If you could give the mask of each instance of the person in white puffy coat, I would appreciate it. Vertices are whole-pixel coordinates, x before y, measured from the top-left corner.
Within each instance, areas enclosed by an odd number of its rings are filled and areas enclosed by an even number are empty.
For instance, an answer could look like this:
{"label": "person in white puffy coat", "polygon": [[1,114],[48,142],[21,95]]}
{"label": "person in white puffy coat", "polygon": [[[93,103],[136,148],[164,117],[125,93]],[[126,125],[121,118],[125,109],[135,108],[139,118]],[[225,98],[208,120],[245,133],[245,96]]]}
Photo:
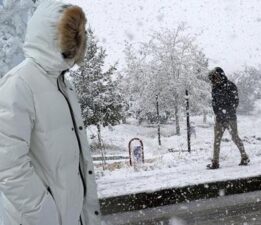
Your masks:
{"label": "person in white puffy coat", "polygon": [[65,4],[57,1],[45,0],[36,10],[28,24],[24,46],[25,60],[6,74],[0,81],[0,192],[2,192],[0,224],[7,225],[100,225],[100,212],[92,160],[77,98],[74,89],[64,76],[65,72],[75,64],[80,63],[84,56],[86,48],[85,14],[80,7]]}

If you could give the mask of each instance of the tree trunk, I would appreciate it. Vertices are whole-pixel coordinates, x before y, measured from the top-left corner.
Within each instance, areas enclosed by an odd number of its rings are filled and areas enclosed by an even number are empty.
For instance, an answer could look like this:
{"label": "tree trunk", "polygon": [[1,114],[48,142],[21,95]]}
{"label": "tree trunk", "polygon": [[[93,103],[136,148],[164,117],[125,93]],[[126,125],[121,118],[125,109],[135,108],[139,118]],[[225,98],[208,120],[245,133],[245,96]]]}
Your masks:
{"label": "tree trunk", "polygon": [[102,161],[103,169],[103,170],[107,169],[105,168],[106,164],[106,159],[105,150],[104,146],[102,146],[101,129],[101,128],[100,124],[97,124],[98,138],[98,147],[101,152]]}
{"label": "tree trunk", "polygon": [[207,112],[205,110],[203,113],[203,122],[204,124],[207,123]]}
{"label": "tree trunk", "polygon": [[98,138],[98,146],[101,151],[102,144],[101,133],[101,129],[100,124],[97,124]]}
{"label": "tree trunk", "polygon": [[175,115],[176,129],[176,135],[180,135],[180,130],[179,115],[179,111],[177,103],[175,106]]}
{"label": "tree trunk", "polygon": [[160,147],[161,145],[161,139],[160,124],[160,119],[159,110],[158,95],[156,97],[156,103],[157,117],[158,129],[157,134],[158,132],[158,143]]}
{"label": "tree trunk", "polygon": [[122,119],[122,123],[124,124],[128,123],[127,122],[125,115]]}

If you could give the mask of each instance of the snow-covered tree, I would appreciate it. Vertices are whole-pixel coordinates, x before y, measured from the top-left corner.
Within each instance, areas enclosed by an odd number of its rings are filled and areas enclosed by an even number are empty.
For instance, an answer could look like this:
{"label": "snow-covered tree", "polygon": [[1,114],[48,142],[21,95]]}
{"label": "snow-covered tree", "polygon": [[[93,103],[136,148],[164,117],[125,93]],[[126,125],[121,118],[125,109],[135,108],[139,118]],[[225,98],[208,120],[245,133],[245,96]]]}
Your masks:
{"label": "snow-covered tree", "polygon": [[[143,58],[142,53],[138,55],[136,51],[134,50],[133,46],[127,43],[125,50],[126,60],[126,67],[122,73],[123,73],[121,83],[123,96],[126,101],[128,104],[128,108],[130,115],[135,116],[133,117],[141,118],[145,115],[141,115],[144,111],[145,113],[149,111],[149,109],[147,109],[146,105],[141,106],[142,104],[147,102],[143,102],[142,91],[142,86],[144,85],[146,77],[146,73],[145,72],[147,68],[144,61],[144,56]],[[143,109],[146,108],[146,110]]]}
{"label": "snow-covered tree", "polygon": [[128,44],[125,50],[127,66],[125,70],[126,77],[129,88],[126,89],[131,102],[134,107],[134,111],[139,112],[139,116],[143,117],[148,114],[156,114],[156,102],[158,101],[161,114],[167,114],[175,116],[176,126],[176,133],[180,134],[179,118],[180,112],[183,109],[185,90],[189,89],[192,108],[203,113],[209,102],[210,96],[209,84],[207,83],[205,78],[207,73],[208,62],[205,56],[195,43],[195,37],[189,34],[185,26],[182,23],[177,29],[171,30],[167,29],[159,32],[155,32],[151,35],[151,39],[147,42],[142,44],[136,48]]}
{"label": "snow-covered tree", "polygon": [[85,126],[94,125],[97,127],[98,133],[98,140],[101,145],[101,126],[115,125],[119,123],[122,118],[122,98],[118,88],[118,81],[115,73],[116,69],[116,65],[110,67],[108,70],[104,71],[104,61],[106,57],[106,51],[102,47],[98,46],[98,42],[92,30],[88,28],[87,49],[87,53],[84,60],[83,65],[76,71],[71,71],[71,75],[73,79],[82,109],[82,115],[84,119]]}
{"label": "snow-covered tree", "polygon": [[0,55],[0,77],[2,77],[6,72],[19,63],[23,60],[23,54],[22,47],[25,34],[26,27],[28,19],[32,14],[33,10],[35,9],[35,5],[34,1],[30,0],[3,0],[0,4],[0,50],[1,48]]}
{"label": "snow-covered tree", "polygon": [[240,113],[247,114],[251,112],[254,108],[254,105],[256,100],[261,98],[261,70],[257,68],[253,67],[245,66],[244,70],[236,72],[232,75],[232,80],[234,81],[238,88],[239,97],[240,101],[238,110]]}
{"label": "snow-covered tree", "polygon": [[195,61],[192,71],[193,76],[194,75],[193,79],[193,83],[190,84],[189,89],[190,99],[191,111],[195,114],[199,114],[203,115],[203,122],[206,122],[207,118],[207,114],[209,114],[212,112],[211,99],[212,99],[211,94],[211,87],[210,82],[207,75],[208,73],[208,60],[205,55],[202,51],[196,51],[195,54],[196,54],[194,59]]}

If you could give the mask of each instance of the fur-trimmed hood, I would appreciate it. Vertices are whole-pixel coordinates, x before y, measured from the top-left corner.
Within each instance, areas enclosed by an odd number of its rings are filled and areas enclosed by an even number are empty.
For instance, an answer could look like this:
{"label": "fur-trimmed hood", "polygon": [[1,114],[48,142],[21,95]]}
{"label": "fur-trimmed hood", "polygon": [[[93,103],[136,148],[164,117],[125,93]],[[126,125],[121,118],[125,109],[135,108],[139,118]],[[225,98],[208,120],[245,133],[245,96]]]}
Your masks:
{"label": "fur-trimmed hood", "polygon": [[86,46],[86,38],[85,29],[86,19],[84,13],[80,7],[66,4],[58,1],[48,0],[44,0],[39,6],[30,20],[28,24],[25,39],[24,48],[25,58],[31,58],[45,70],[50,74],[58,75],[63,71],[72,67],[75,63],[79,63],[84,57]]}

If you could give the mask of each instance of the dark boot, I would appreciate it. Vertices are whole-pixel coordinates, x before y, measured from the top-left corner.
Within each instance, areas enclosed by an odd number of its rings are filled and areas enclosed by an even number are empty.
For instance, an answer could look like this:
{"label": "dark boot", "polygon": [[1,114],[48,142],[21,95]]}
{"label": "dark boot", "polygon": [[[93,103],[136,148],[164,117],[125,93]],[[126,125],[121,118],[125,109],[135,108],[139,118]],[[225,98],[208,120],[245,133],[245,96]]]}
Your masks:
{"label": "dark boot", "polygon": [[239,165],[240,166],[245,166],[249,164],[250,160],[248,157],[249,156],[244,156],[246,157],[242,157],[240,162]]}
{"label": "dark boot", "polygon": [[212,159],[212,163],[207,165],[207,169],[218,169],[219,167],[219,163],[217,161],[213,160]]}

